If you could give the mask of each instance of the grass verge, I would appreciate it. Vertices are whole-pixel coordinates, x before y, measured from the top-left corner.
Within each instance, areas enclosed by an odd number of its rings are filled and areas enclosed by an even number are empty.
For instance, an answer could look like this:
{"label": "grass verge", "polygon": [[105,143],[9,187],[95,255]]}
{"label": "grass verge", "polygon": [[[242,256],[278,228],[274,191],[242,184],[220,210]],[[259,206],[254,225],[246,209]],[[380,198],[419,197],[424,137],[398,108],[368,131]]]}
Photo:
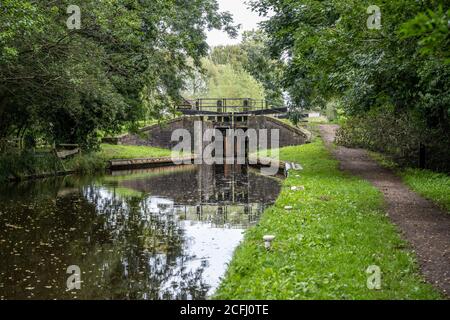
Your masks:
{"label": "grass verge", "polygon": [[434,172],[430,170],[426,170],[410,168],[402,169],[397,164],[386,157],[378,153],[370,152],[370,156],[382,166],[395,171],[402,179],[404,183],[414,191],[435,203],[442,208],[450,213],[450,176],[446,174]]}
{"label": "grass verge", "polygon": [[101,144],[101,150],[98,154],[98,156],[106,160],[119,159],[147,158],[166,157],[171,156],[171,150],[153,147],[143,146],[114,145],[106,144]]}
{"label": "grass verge", "polygon": [[[419,275],[415,257],[400,237],[394,225],[390,223],[382,208],[382,195],[368,183],[356,177],[350,176],[338,170],[337,163],[325,148],[321,140],[317,139],[311,144],[280,149],[280,159],[301,163],[305,171],[293,173],[285,180],[282,191],[275,205],[266,211],[258,225],[246,232],[245,239],[236,251],[224,279],[215,295],[217,299],[440,299],[440,294]],[[381,290],[368,290],[367,281],[369,276],[366,272],[367,268],[373,265],[379,266],[381,270]],[[262,239],[267,234],[276,235],[271,251],[266,251]],[[293,192],[291,186],[304,187]],[[284,208],[291,205],[290,210]]]}
{"label": "grass verge", "polygon": [[413,190],[420,194],[424,197],[434,202],[450,213],[450,176],[443,174],[427,170],[413,169],[404,169],[400,174],[404,182]]}

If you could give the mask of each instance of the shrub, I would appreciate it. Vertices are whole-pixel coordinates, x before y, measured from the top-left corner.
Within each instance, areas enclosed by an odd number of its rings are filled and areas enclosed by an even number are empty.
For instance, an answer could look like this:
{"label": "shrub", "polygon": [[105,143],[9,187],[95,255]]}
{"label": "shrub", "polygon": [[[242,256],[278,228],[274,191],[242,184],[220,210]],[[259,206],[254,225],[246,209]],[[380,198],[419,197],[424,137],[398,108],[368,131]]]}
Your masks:
{"label": "shrub", "polygon": [[450,137],[449,133],[442,130],[432,129],[428,127],[420,121],[411,113],[397,113],[393,111],[384,110],[381,112],[372,112],[366,115],[357,116],[347,119],[338,132],[336,139],[337,144],[349,147],[359,147],[382,153],[390,157],[401,166],[406,166],[417,167],[419,163],[420,144],[424,145],[426,152],[426,160],[425,167],[429,169],[443,171],[450,171]]}
{"label": "shrub", "polygon": [[92,154],[80,155],[75,157],[67,161],[66,164],[67,169],[73,170],[78,173],[85,174],[90,174],[103,171],[106,169],[106,162],[104,158],[95,153],[90,153]]}

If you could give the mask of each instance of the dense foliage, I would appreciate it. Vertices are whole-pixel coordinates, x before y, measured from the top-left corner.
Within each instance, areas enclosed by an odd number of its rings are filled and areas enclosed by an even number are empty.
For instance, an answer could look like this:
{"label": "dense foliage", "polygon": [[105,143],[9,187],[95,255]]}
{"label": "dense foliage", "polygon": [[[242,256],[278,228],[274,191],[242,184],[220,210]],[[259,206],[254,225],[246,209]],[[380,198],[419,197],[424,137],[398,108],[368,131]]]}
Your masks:
{"label": "dense foliage", "polygon": [[[224,97],[245,97],[266,99],[270,101],[275,105],[283,106],[284,103],[282,87],[280,86],[282,69],[282,64],[279,60],[271,59],[269,52],[267,35],[260,30],[244,32],[242,42],[237,45],[217,46],[212,49],[208,61],[206,65],[208,80],[214,79],[214,83],[219,83],[219,86],[213,84],[214,89],[206,91],[212,91],[211,95],[217,92]],[[237,81],[230,83],[229,81],[220,79],[215,75],[222,76],[221,73],[215,73],[213,65],[218,69],[225,68],[224,73],[233,71]],[[256,82],[264,91],[255,87]]]}
{"label": "dense foliage", "polygon": [[[190,99],[207,98],[217,99],[222,98],[242,98],[265,99],[265,94],[263,85],[258,81],[248,72],[242,68],[232,63],[224,62],[216,62],[209,57],[202,60],[202,67],[195,71],[188,79],[186,87],[183,96]],[[236,46],[227,46],[223,47],[232,49]]]}
{"label": "dense foliage", "polygon": [[230,64],[215,64],[208,60],[205,63],[206,73],[208,85],[207,86],[208,90],[204,97],[235,98],[242,98],[265,99],[264,87],[251,75],[246,71],[242,69],[236,69]]}
{"label": "dense foliage", "polygon": [[123,125],[131,126],[137,121],[149,116],[157,117],[165,113],[172,102],[180,98],[179,93],[184,84],[184,80],[193,69],[188,60],[199,66],[201,58],[208,53],[205,30],[215,28],[223,28],[232,35],[236,33],[230,13],[219,13],[216,0],[175,1],[155,0],[149,1],[127,0],[96,1],[90,0],[79,2],[81,13],[81,29],[69,29],[66,22],[73,12],[67,13],[72,1],[2,0],[0,6],[0,138],[15,136],[22,137],[28,135],[32,139],[42,138],[48,142],[74,142],[89,146],[95,145],[99,131],[107,132],[119,130]]}
{"label": "dense foliage", "polygon": [[[378,1],[381,17],[380,29],[369,28],[368,22],[371,18],[367,10],[373,2],[357,0],[299,0],[253,0],[251,6],[262,14],[272,13],[270,19],[262,25],[268,35],[272,55],[285,63],[283,83],[295,106],[302,108],[323,107],[331,100],[336,101],[348,117],[361,116],[366,118],[364,125],[369,126],[372,118],[388,113],[394,117],[410,119],[410,126],[416,136],[424,130],[428,139],[434,141],[430,148],[447,151],[446,162],[450,163],[449,137],[450,133],[450,37],[449,26],[450,14],[448,1],[428,0],[417,1],[403,0]],[[404,150],[398,145],[394,135],[392,140],[385,141],[394,152],[393,156],[401,156]],[[386,133],[381,132],[381,136],[369,136],[368,141],[376,140]],[[411,164],[417,160],[410,158]],[[365,133],[369,135],[373,128]]]}

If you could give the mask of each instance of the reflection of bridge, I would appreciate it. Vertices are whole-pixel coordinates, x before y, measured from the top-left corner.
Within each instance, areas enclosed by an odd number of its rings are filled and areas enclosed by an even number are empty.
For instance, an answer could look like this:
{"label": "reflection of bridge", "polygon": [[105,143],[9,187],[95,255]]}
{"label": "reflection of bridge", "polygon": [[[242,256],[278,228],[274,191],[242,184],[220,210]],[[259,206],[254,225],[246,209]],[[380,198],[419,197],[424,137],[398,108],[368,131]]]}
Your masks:
{"label": "reflection of bridge", "polygon": [[136,171],[135,175],[116,176],[109,182],[119,179],[114,184],[122,190],[127,189],[148,195],[147,204],[149,208],[153,208],[158,213],[177,213],[186,220],[197,221],[204,221],[209,220],[215,225],[226,225],[238,228],[253,224],[267,206],[275,202],[280,190],[280,184],[273,178],[262,176],[246,166],[236,165],[213,166],[201,165],[199,166],[165,167]]}
{"label": "reflection of bridge", "polygon": [[243,115],[260,115],[279,114],[287,112],[287,108],[285,107],[274,106],[269,100],[259,100],[248,98],[203,98],[205,99],[185,100],[182,104],[177,106],[177,109],[185,115],[215,115],[219,114],[236,115],[242,116]]}
{"label": "reflection of bridge", "polygon": [[259,175],[257,170],[248,169],[245,165],[217,165],[213,166],[203,165],[191,166],[153,168],[138,171],[142,177],[138,180],[132,175],[111,177],[111,181],[118,179],[117,186],[123,187],[146,194],[156,195],[163,198],[171,199],[177,204],[196,205],[200,204],[209,205],[226,205],[256,203],[271,203],[275,201],[280,189],[279,184],[271,178]]}

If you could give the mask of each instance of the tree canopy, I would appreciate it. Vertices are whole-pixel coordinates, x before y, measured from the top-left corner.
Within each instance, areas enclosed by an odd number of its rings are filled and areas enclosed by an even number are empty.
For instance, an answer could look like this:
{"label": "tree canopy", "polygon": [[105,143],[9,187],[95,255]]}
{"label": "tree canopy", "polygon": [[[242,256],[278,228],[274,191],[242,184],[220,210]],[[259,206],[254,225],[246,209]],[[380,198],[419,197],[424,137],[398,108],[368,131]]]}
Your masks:
{"label": "tree canopy", "polygon": [[240,72],[243,70],[249,74],[259,83],[264,87],[264,98],[270,101],[275,105],[281,106],[285,104],[283,96],[283,90],[281,84],[281,77],[283,64],[281,61],[271,58],[269,51],[267,35],[261,30],[244,31],[242,41],[239,45],[217,46],[211,50],[210,59],[213,63],[221,65],[229,64],[236,70]]}
{"label": "tree canopy", "polygon": [[235,69],[231,64],[213,64],[210,60],[206,60],[205,65],[208,84],[208,89],[204,97],[221,98],[244,98],[263,99],[265,98],[264,89],[262,85],[246,71],[242,69]]}
{"label": "tree canopy", "polygon": [[[436,116],[436,121],[449,121],[446,115],[449,111],[450,66],[446,64],[450,50],[448,22],[450,18],[447,1],[418,1],[398,0],[380,1],[381,29],[368,29],[367,24],[367,8],[371,5],[371,1],[349,0],[303,0],[299,1],[283,0],[254,0],[250,2],[254,9],[265,15],[271,10],[274,14],[262,25],[269,38],[270,47],[273,57],[286,61],[283,77],[284,86],[297,106],[306,107],[322,105],[331,98],[337,96],[342,98],[346,110],[350,113],[365,112],[370,109],[389,104],[399,108],[414,108]],[[430,81],[434,76],[438,76],[434,81]]]}
{"label": "tree canopy", "polygon": [[201,58],[209,54],[205,31],[212,28],[223,29],[235,37],[236,31],[230,13],[220,13],[216,0],[176,1],[153,0],[149,1],[127,0],[94,1],[86,0],[81,3],[81,29],[69,29],[66,22],[70,15],[67,9],[73,2],[64,0],[50,1],[14,0],[3,0],[0,7],[0,138],[12,135],[22,136],[27,132],[54,142],[77,142],[86,145],[94,144],[99,131],[111,132],[116,131],[124,125],[131,126],[146,115],[158,116],[165,112],[168,106],[179,98],[185,79],[195,68],[186,61],[191,60],[194,66],[200,66]]}
{"label": "tree canopy", "polygon": [[[324,108],[333,100],[348,117],[364,116],[367,125],[376,123],[377,114],[387,113],[394,119],[406,119],[417,139],[407,136],[402,140],[420,141],[435,145],[436,149],[449,151],[450,133],[450,13],[449,2],[444,0],[425,0],[421,1],[399,0],[381,0],[374,8],[372,1],[350,0],[251,0],[251,7],[261,14],[271,16],[261,25],[268,37],[268,43],[272,57],[284,62],[281,82],[291,98],[293,106],[301,109]],[[397,153],[410,155],[391,134],[391,146]],[[380,137],[380,133],[372,135],[367,133],[367,143],[372,143]],[[374,19],[382,23],[374,28]],[[378,145],[383,146],[387,143],[384,139]],[[449,158],[439,156],[442,162]],[[409,144],[411,150],[418,148]],[[372,132],[381,132],[374,127]]]}

